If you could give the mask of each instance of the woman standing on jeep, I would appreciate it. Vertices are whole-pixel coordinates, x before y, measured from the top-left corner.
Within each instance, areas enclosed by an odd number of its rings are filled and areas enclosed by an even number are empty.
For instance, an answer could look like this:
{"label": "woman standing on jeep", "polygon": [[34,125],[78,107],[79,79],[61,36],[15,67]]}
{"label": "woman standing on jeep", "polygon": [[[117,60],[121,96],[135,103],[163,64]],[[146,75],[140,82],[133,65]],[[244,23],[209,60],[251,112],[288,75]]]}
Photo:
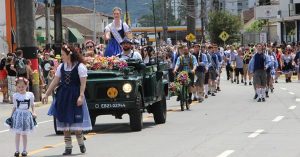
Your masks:
{"label": "woman standing on jeep", "polygon": [[55,87],[59,85],[58,90],[57,88],[55,99],[52,104],[48,112],[49,115],[53,115],[56,119],[56,126],[58,131],[64,131],[65,151],[62,155],[68,155],[72,154],[72,145],[71,132],[75,132],[76,136],[80,149],[81,153],[85,153],[86,151],[83,138],[83,131],[91,130],[92,128],[91,122],[87,105],[85,100],[84,93],[86,85],[87,73],[87,69],[83,62],[83,57],[79,53],[75,51],[74,47],[63,44],[61,56],[63,63],[60,64],[57,69],[54,78],[45,94],[45,97],[42,98],[43,103],[47,102],[49,96],[52,92]]}

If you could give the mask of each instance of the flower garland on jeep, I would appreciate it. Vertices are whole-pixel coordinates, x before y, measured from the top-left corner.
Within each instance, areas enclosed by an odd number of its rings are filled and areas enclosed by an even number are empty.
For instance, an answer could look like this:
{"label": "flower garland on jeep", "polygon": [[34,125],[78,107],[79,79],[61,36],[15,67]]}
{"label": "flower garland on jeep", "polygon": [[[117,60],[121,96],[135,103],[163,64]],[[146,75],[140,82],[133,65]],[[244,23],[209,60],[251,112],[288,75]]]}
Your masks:
{"label": "flower garland on jeep", "polygon": [[101,70],[105,69],[114,70],[122,70],[128,66],[127,62],[124,60],[118,59],[120,58],[115,56],[109,57],[96,56],[94,57],[86,57],[86,65],[89,70]]}

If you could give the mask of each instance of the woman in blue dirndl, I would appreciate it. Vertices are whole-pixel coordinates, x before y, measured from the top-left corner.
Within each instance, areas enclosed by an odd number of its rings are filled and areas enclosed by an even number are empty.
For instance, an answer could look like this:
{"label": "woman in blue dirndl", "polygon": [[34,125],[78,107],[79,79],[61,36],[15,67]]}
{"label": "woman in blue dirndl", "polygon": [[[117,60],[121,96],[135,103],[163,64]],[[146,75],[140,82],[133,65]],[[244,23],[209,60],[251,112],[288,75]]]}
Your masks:
{"label": "woman in blue dirndl", "polygon": [[122,51],[120,44],[123,40],[125,36],[126,37],[130,38],[131,33],[130,32],[129,26],[125,23],[124,24],[120,18],[122,13],[122,10],[116,6],[113,10],[113,14],[114,18],[113,22],[109,24],[105,27],[105,32],[104,36],[103,36],[105,40],[108,40],[108,44],[106,47],[104,55],[107,57],[119,55]]}
{"label": "woman in blue dirndl", "polygon": [[88,110],[84,95],[84,91],[86,86],[87,73],[87,69],[83,63],[83,59],[79,52],[78,54],[75,50],[73,46],[63,45],[61,58],[62,56],[63,63],[58,66],[55,76],[48,89],[45,94],[45,97],[43,98],[43,102],[47,102],[48,97],[56,86],[59,85],[56,94],[55,99],[52,104],[48,112],[49,115],[53,115],[56,119],[57,131],[64,131],[65,151],[62,155],[70,155],[72,152],[72,147],[71,132],[75,132],[76,136],[81,152],[85,154],[86,150],[83,138],[83,131],[91,130],[92,127]]}

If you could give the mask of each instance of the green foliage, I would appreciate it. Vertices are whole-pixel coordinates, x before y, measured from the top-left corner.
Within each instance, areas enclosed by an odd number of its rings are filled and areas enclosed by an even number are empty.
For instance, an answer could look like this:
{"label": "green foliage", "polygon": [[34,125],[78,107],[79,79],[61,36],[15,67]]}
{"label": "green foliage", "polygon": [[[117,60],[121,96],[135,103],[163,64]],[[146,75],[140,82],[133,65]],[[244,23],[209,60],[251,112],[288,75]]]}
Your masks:
{"label": "green foliage", "polygon": [[263,28],[263,25],[264,27],[267,23],[267,21],[265,20],[257,20],[253,23],[252,23],[250,27],[246,29],[246,32],[261,32]]}
{"label": "green foliage", "polygon": [[[156,21],[156,26],[163,26],[163,2],[165,1],[157,0],[154,3],[154,9]],[[139,24],[144,27],[150,27],[154,26],[154,20],[152,10],[152,3],[150,3],[149,7],[150,13],[147,14],[142,16],[138,21]],[[167,10],[167,25],[170,26],[174,26],[179,25],[179,21],[175,20],[175,16],[172,13],[173,9],[172,7],[168,7]]]}
{"label": "green foliage", "polygon": [[212,43],[222,44],[224,43],[223,40],[220,39],[219,36],[222,31],[226,31],[229,35],[229,37],[227,41],[225,42],[230,44],[236,42],[238,42],[240,39],[240,30],[242,25],[241,21],[239,17],[231,14],[229,12],[223,11],[218,11],[214,12],[211,12],[209,15],[209,22],[207,28],[208,33],[209,31],[209,35]]}

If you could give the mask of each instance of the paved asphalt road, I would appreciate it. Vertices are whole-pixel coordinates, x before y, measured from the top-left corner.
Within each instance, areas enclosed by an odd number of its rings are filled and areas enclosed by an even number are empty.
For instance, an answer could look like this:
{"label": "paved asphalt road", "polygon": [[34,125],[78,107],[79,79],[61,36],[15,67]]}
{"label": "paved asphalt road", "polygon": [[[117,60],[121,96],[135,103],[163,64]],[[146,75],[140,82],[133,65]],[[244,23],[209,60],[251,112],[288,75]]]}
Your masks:
{"label": "paved asphalt road", "polygon": [[[300,157],[300,83],[285,83],[282,81],[276,84],[274,93],[270,95],[266,102],[257,102],[252,99],[254,95],[253,91],[253,87],[240,84],[232,84],[225,80],[222,80],[222,91],[218,93],[216,97],[210,97],[202,103],[194,102],[190,111],[179,111],[179,103],[175,101],[175,97],[168,101],[168,112],[166,124],[160,125],[154,125],[153,118],[150,114],[144,114],[144,129],[140,132],[131,132],[128,123],[128,116],[123,116],[123,120],[118,120],[111,116],[98,116],[97,123],[94,131],[86,135],[87,139],[86,144],[87,150],[87,154],[80,154],[74,135],[73,150],[73,156],[84,157]],[[55,135],[53,129],[52,118],[46,115],[49,106],[42,106],[37,109],[39,125],[35,132],[29,136],[29,144],[28,149],[32,157],[59,157],[64,150],[63,136],[59,136]],[[4,126],[0,124],[0,145],[1,151],[0,156],[6,157],[14,155],[14,135]],[[6,104],[0,104],[0,120],[3,122],[10,112],[11,106]]]}

